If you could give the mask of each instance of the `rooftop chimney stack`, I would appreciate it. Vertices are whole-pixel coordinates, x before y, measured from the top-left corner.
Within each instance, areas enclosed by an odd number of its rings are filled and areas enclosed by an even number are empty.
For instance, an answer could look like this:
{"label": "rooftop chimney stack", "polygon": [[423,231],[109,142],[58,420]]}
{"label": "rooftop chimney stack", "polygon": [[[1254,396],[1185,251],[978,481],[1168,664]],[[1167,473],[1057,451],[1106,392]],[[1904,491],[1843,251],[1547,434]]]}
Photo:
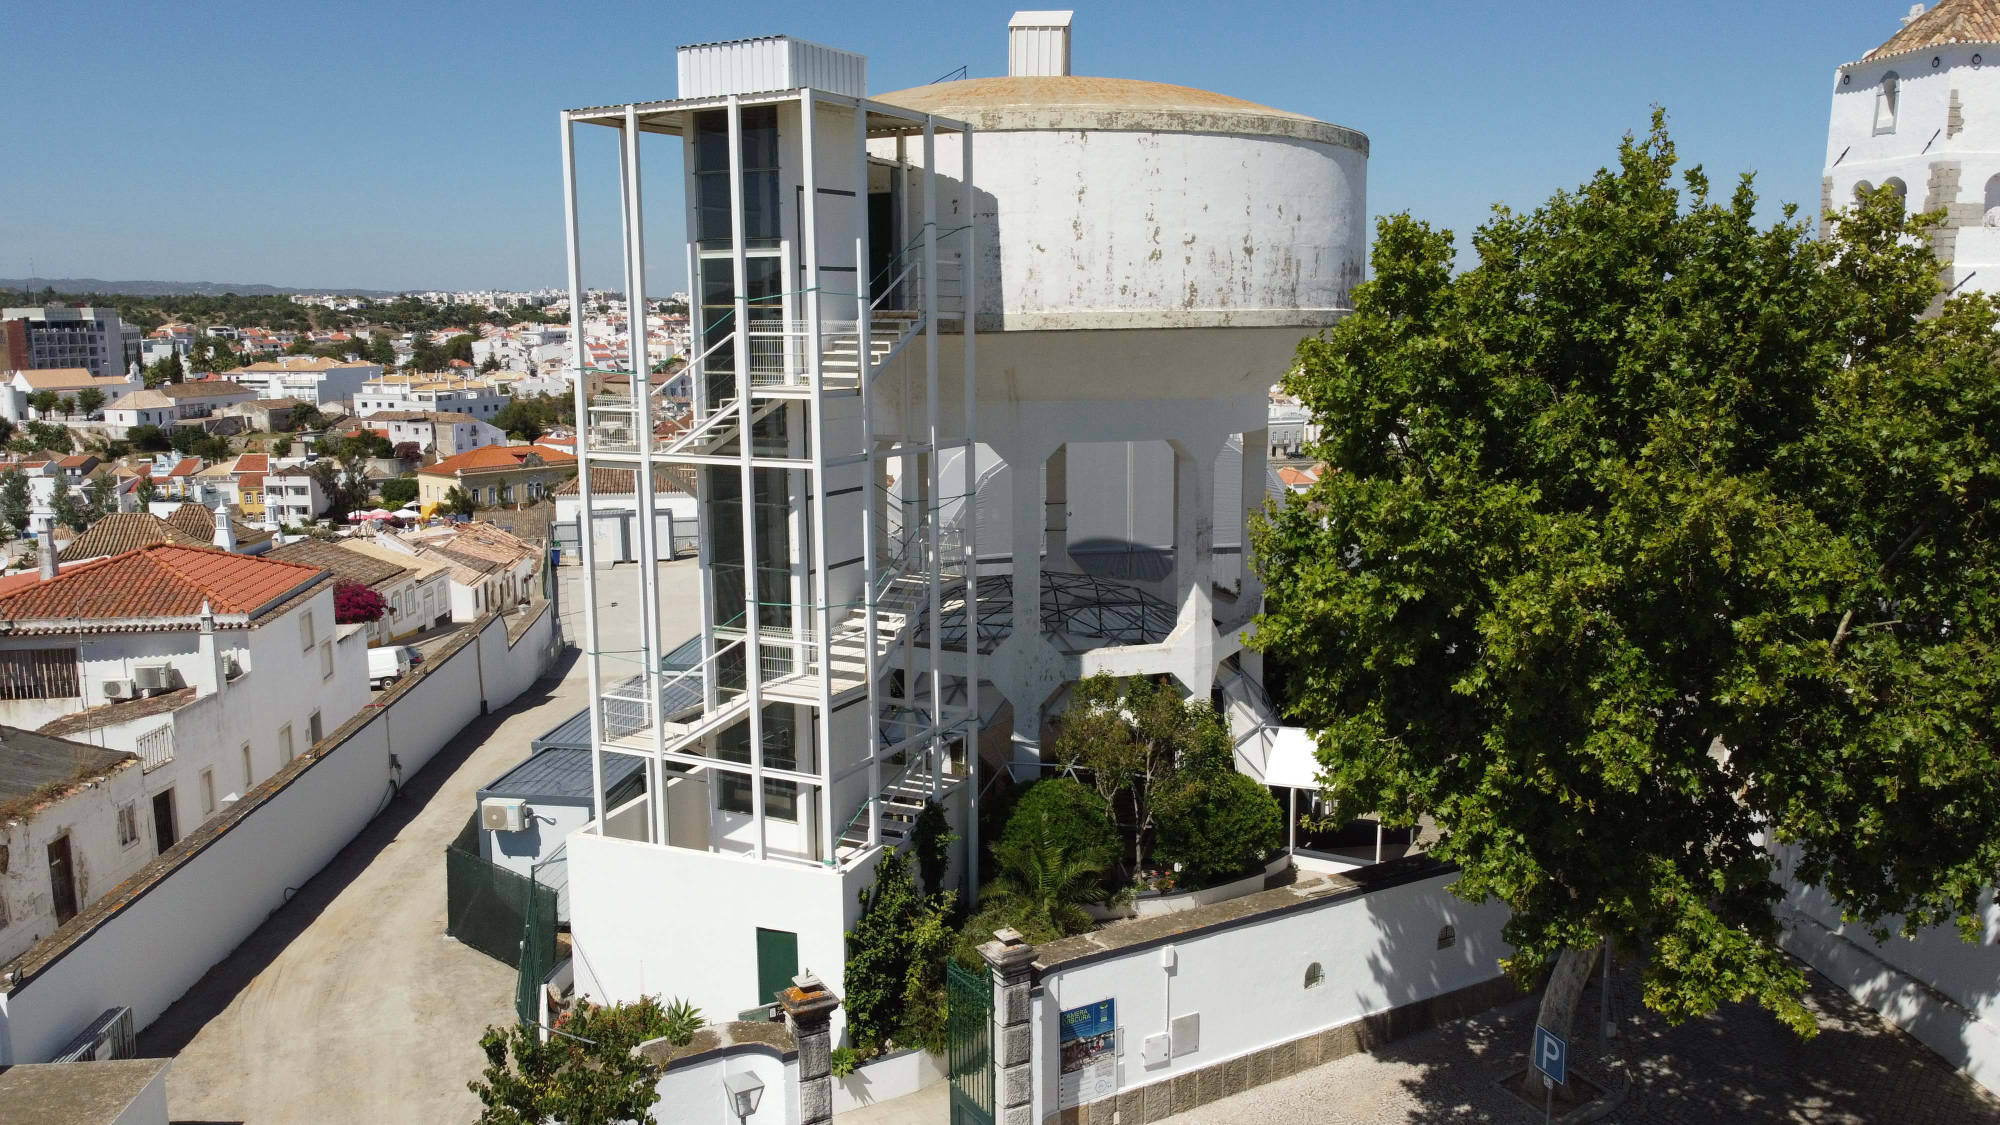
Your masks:
{"label": "rooftop chimney stack", "polygon": [[1010,77],[1066,76],[1071,74],[1070,41],[1073,11],[1022,11],[1014,14],[1009,25],[1008,73]]}
{"label": "rooftop chimney stack", "polygon": [[237,545],[228,513],[226,505],[219,505],[215,510],[215,528],[212,543],[218,549],[232,553],[236,551]]}
{"label": "rooftop chimney stack", "polygon": [[37,534],[39,553],[39,571],[41,580],[48,580],[56,577],[58,570],[57,552],[54,541],[53,526],[44,525]]}

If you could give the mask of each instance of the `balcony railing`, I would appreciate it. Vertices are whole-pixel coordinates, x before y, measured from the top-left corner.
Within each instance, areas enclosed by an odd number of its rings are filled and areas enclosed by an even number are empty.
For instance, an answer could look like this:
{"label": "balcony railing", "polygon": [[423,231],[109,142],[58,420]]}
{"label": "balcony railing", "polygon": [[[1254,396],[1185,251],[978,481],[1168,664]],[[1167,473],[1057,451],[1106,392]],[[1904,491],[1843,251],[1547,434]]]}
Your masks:
{"label": "balcony railing", "polygon": [[139,736],[136,740],[135,747],[141,759],[142,772],[150,772],[172,761],[174,757],[174,726],[170,723]]}

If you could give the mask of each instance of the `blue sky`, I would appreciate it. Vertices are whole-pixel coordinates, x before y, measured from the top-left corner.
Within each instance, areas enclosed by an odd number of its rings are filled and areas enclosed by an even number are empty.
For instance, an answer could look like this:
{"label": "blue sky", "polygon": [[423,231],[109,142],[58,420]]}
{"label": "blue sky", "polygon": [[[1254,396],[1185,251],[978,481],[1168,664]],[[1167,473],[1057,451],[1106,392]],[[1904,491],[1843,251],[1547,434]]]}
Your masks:
{"label": "blue sky", "polygon": [[[874,92],[926,83],[964,64],[973,76],[1004,73],[1007,4],[426,3],[349,0],[335,4],[138,3],[93,7],[89,19],[15,20],[7,25],[7,126],[0,184],[0,276],[78,276],[384,288],[562,285],[564,275],[557,109],[673,96],[676,44],[763,34],[792,34],[867,54]],[[1665,105],[1683,160],[1704,164],[1720,183],[1754,169],[1771,219],[1784,199],[1816,207],[1833,70],[1896,32],[1906,0],[1818,0],[1479,2],[1472,0],[1322,0],[1318,3],[1093,3],[1076,8],[1074,71],[1192,85],[1323,118],[1370,134],[1369,211],[1411,213],[1466,235],[1497,200],[1528,207],[1609,161],[1621,133],[1645,127],[1650,105]],[[653,289],[680,286],[677,161],[663,145],[648,177]],[[590,282],[616,283],[610,143],[584,149],[594,228],[585,245]]]}

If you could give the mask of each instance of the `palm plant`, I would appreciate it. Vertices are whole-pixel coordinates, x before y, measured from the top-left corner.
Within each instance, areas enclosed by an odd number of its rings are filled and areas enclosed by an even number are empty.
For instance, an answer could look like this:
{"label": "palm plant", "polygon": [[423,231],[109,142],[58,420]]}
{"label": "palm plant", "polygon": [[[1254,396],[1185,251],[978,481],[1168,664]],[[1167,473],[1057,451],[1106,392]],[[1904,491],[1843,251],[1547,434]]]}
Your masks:
{"label": "palm plant", "polygon": [[1095,921],[1086,907],[1107,901],[1103,877],[1116,858],[1110,849],[1101,847],[1073,847],[1056,838],[1045,823],[1036,835],[997,845],[993,851],[999,874],[981,893],[987,905],[1003,910],[1023,932],[1051,932],[1060,937],[1089,929]]}

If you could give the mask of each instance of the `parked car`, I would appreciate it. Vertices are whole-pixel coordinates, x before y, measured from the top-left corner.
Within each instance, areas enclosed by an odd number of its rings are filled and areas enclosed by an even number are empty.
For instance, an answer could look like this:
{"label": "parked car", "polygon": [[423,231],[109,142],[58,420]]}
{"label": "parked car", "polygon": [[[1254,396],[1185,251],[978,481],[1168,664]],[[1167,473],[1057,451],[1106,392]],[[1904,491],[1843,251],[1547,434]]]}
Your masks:
{"label": "parked car", "polygon": [[370,688],[380,689],[407,675],[411,669],[422,661],[421,655],[408,645],[394,645],[368,649]]}

